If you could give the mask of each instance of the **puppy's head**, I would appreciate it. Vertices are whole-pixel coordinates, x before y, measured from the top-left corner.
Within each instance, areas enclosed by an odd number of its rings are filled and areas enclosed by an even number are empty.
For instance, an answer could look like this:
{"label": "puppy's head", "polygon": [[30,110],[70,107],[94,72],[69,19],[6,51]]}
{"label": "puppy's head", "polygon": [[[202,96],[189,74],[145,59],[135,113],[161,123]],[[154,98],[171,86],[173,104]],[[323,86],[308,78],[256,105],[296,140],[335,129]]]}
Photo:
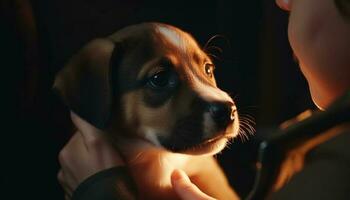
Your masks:
{"label": "puppy's head", "polygon": [[229,139],[237,135],[238,131],[238,114],[233,100],[224,92],[217,87],[213,72],[215,67],[210,59],[189,34],[169,25],[154,23],[145,23],[125,28],[106,38],[92,41],[76,54],[57,76],[54,85],[65,102],[72,110],[97,127],[101,129],[109,130],[117,124],[122,124],[129,134],[124,137],[137,137],[174,152],[181,152],[195,154],[214,154],[221,150]]}

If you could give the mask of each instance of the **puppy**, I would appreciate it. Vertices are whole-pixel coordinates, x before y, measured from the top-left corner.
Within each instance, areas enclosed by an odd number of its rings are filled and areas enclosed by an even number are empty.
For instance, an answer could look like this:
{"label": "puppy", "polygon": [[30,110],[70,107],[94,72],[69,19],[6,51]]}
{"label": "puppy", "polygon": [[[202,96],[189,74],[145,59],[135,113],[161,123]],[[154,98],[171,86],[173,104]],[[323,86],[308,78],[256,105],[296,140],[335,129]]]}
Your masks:
{"label": "puppy", "polygon": [[173,26],[157,23],[145,23],[127,27],[106,38],[96,39],[90,42],[79,51],[57,75],[54,86],[68,107],[87,121],[105,132],[107,137],[124,157],[138,186],[140,199],[177,199],[170,185],[170,173],[176,168],[184,170],[195,184],[206,193],[219,199],[232,199],[236,198],[221,170],[212,156],[221,151],[229,140],[238,134],[239,124],[238,114],[235,104],[229,95],[217,87],[213,72],[215,68],[212,61],[189,34]]}

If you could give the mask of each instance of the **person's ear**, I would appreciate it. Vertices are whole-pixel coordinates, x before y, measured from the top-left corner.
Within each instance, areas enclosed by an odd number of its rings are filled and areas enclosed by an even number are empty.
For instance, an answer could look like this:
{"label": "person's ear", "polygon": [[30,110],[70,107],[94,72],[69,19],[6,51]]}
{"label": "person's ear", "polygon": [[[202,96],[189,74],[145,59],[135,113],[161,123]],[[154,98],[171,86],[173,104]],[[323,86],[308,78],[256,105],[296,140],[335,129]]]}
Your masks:
{"label": "person's ear", "polygon": [[113,93],[112,82],[112,66],[118,50],[115,43],[106,39],[95,39],[85,46],[75,55],[72,58],[57,75],[54,84],[53,89],[58,92],[64,103],[79,116],[98,128],[102,129],[106,128],[109,119],[111,114]]}

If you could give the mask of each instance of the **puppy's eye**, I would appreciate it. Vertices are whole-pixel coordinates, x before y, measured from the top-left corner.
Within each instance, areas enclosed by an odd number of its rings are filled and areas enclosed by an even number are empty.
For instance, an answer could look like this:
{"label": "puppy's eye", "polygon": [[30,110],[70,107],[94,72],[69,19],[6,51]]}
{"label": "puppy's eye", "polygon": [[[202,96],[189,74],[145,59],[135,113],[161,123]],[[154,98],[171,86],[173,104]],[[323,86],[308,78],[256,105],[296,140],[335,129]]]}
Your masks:
{"label": "puppy's eye", "polygon": [[149,77],[148,82],[148,84],[151,88],[156,89],[161,89],[169,87],[175,87],[177,84],[177,77],[175,73],[169,70],[162,70]]}
{"label": "puppy's eye", "polygon": [[207,75],[208,76],[211,78],[214,76],[214,72],[215,68],[214,64],[210,63],[205,63],[205,67],[204,65],[205,69],[205,72]]}

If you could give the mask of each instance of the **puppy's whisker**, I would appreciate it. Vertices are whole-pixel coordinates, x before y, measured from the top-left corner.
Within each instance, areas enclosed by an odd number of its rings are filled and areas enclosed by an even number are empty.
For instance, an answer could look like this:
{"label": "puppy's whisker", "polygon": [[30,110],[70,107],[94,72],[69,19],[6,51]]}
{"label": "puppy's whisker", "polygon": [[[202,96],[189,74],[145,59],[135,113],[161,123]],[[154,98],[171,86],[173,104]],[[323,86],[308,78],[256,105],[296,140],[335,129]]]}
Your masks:
{"label": "puppy's whisker", "polygon": [[128,163],[133,164],[134,164],[143,159],[143,154],[146,152],[142,151],[136,155],[135,158],[134,158]]}
{"label": "puppy's whisker", "polygon": [[255,122],[254,118],[249,117],[245,116],[243,116],[243,119],[249,122],[254,125],[256,125],[256,122]]}
{"label": "puppy's whisker", "polygon": [[245,121],[244,117],[243,119],[240,120],[240,126],[239,133],[238,135],[242,142],[244,142],[248,140],[249,140],[249,136],[247,135],[253,135],[255,132],[255,128],[248,123],[250,122]]}
{"label": "puppy's whisker", "polygon": [[230,139],[232,140],[228,140],[226,144],[226,148],[231,149],[230,145],[232,145],[234,139]]}
{"label": "puppy's whisker", "polygon": [[204,49],[206,49],[209,44],[215,39],[219,37],[223,37],[223,36],[219,34],[215,34],[217,35],[212,36],[205,44],[203,48]]}
{"label": "puppy's whisker", "polygon": [[218,56],[211,53],[207,53],[206,51],[206,54],[210,57],[211,57],[220,61],[222,61],[222,59],[218,57]]}
{"label": "puppy's whisker", "polygon": [[254,124],[255,124],[255,122],[253,118],[251,117],[249,117],[245,115],[241,115],[240,119],[251,123]]}
{"label": "puppy's whisker", "polygon": [[[214,58],[215,59],[220,60],[218,61],[223,61],[223,59],[218,56],[221,55],[222,55],[223,51],[220,47],[214,46],[211,46],[207,47],[207,48],[203,50],[207,55]],[[218,55],[216,54],[216,53],[220,54]]]}
{"label": "puppy's whisker", "polygon": [[238,138],[243,142],[245,142],[247,138],[246,133],[243,128],[242,128],[239,132]]}
{"label": "puppy's whisker", "polygon": [[252,115],[246,114],[241,114],[240,117],[241,115],[240,120],[241,122],[245,122],[250,126],[254,128],[255,131],[255,128],[253,126],[257,125],[256,124],[254,117],[250,116]]}
{"label": "puppy's whisker", "polygon": [[255,133],[255,128],[253,127],[248,123],[244,121],[240,123],[242,123],[242,127],[243,125],[251,136],[252,135]]}
{"label": "puppy's whisker", "polygon": [[244,121],[250,124],[255,125],[256,125],[256,122],[252,119],[245,116],[241,116],[240,121]]}
{"label": "puppy's whisker", "polygon": [[250,119],[241,119],[241,121],[243,121],[250,125],[251,126],[255,125],[254,126],[256,125],[255,122]]}
{"label": "puppy's whisker", "polygon": [[231,47],[230,43],[228,38],[223,35],[217,34],[213,36],[206,42],[206,43],[203,48],[204,49],[206,49],[210,43],[214,41],[215,39],[220,38],[224,39],[224,40],[228,46],[229,47]]}
{"label": "puppy's whisker", "polygon": [[214,50],[220,52],[218,53],[223,53],[223,52],[222,48],[218,47],[213,45],[214,46],[210,46],[205,49],[205,52],[209,51],[210,53],[210,50]]}
{"label": "puppy's whisker", "polygon": [[247,141],[251,138],[249,137],[250,133],[249,135],[250,130],[249,129],[245,129],[248,130],[244,132],[245,141]]}
{"label": "puppy's whisker", "polygon": [[248,114],[242,114],[240,115],[254,120],[255,119],[252,115]]}

